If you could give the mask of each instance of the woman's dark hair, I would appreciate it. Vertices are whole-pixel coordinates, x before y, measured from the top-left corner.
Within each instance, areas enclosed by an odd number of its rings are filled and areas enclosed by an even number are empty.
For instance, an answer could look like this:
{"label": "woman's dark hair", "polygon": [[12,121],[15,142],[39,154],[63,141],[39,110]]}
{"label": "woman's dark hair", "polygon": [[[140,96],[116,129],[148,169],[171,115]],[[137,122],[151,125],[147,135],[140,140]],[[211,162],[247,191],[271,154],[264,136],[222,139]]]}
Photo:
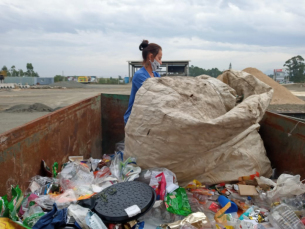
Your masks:
{"label": "woman's dark hair", "polygon": [[162,50],[161,46],[160,46],[157,44],[153,43],[149,43],[148,40],[143,40],[139,47],[139,50],[142,51],[143,62],[145,62],[147,60],[149,52],[150,53],[152,53],[154,57],[159,53],[159,50]]}

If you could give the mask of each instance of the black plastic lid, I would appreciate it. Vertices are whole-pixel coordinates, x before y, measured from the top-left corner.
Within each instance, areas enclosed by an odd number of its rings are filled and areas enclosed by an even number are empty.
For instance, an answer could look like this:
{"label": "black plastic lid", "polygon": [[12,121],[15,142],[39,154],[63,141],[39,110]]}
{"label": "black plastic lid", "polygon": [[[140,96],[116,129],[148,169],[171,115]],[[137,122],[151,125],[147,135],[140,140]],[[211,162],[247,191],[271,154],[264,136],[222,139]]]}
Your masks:
{"label": "black plastic lid", "polygon": [[[97,203],[95,206],[94,210],[100,217],[104,222],[111,223],[121,223],[128,222],[132,220],[136,219],[145,214],[154,205],[156,197],[155,191],[148,185],[144,183],[136,181],[130,181],[116,184],[111,186],[107,188],[97,195]],[[135,216],[131,217],[128,216],[124,209],[134,205],[137,205],[141,209],[141,213]]]}

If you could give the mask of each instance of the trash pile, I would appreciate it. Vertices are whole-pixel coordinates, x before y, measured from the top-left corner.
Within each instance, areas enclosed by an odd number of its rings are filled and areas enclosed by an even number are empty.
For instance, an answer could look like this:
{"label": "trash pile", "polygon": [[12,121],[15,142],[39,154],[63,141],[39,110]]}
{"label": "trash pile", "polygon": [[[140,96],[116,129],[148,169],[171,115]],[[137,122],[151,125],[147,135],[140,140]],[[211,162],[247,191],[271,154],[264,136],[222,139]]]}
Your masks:
{"label": "trash pile", "polygon": [[49,176],[42,176],[38,175],[31,178],[28,188],[24,193],[16,186],[11,189],[12,198],[9,202],[6,196],[1,197],[0,206],[0,225],[4,225],[8,228],[67,228],[78,228],[93,229],[102,228],[116,229],[167,228],[192,229],[198,228],[237,229],[291,228],[296,229],[305,228],[305,186],[298,175],[281,174],[277,180],[264,177],[258,173],[252,174],[246,174],[235,182],[230,182],[208,185],[202,183],[195,179],[184,186],[179,185],[176,175],[171,171],[165,168],[152,168],[143,170],[136,164],[137,160],[133,156],[123,161],[124,149],[124,143],[118,143],[116,153],[112,155],[105,155],[100,159],[92,159],[84,160],[82,156],[73,156],[60,168],[56,161],[50,169],[43,160],[42,165]]}

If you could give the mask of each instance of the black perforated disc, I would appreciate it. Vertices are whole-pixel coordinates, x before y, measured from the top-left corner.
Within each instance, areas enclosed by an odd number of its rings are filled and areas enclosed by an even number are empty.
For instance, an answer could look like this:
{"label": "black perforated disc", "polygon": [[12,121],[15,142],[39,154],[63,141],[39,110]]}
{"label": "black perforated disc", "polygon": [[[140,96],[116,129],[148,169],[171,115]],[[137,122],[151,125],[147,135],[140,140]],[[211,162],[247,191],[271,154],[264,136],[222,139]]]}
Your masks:
{"label": "black perforated disc", "polygon": [[[104,190],[98,194],[97,201],[94,210],[100,217],[104,221],[110,223],[122,223],[130,221],[138,218],[146,213],[154,204],[156,196],[155,191],[148,185],[144,183],[136,181],[130,181],[116,184],[109,187]],[[137,205],[141,209],[141,213],[137,215],[129,218],[124,209],[134,205]]]}

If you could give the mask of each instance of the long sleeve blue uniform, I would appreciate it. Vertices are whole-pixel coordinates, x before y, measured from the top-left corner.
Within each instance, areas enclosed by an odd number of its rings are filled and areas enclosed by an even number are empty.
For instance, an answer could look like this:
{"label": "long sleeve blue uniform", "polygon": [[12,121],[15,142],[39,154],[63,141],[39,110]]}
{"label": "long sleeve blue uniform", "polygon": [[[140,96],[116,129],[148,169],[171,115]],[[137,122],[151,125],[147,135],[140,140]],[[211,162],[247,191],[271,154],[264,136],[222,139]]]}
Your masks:
{"label": "long sleeve blue uniform", "polygon": [[[127,122],[131,113],[133,104],[135,99],[136,94],[139,89],[145,81],[149,78],[151,78],[149,74],[145,68],[143,67],[137,71],[134,75],[132,81],[132,87],[129,101],[128,108],[124,116],[124,120],[125,124],[125,126]],[[159,73],[153,71],[154,77],[160,77]]]}

